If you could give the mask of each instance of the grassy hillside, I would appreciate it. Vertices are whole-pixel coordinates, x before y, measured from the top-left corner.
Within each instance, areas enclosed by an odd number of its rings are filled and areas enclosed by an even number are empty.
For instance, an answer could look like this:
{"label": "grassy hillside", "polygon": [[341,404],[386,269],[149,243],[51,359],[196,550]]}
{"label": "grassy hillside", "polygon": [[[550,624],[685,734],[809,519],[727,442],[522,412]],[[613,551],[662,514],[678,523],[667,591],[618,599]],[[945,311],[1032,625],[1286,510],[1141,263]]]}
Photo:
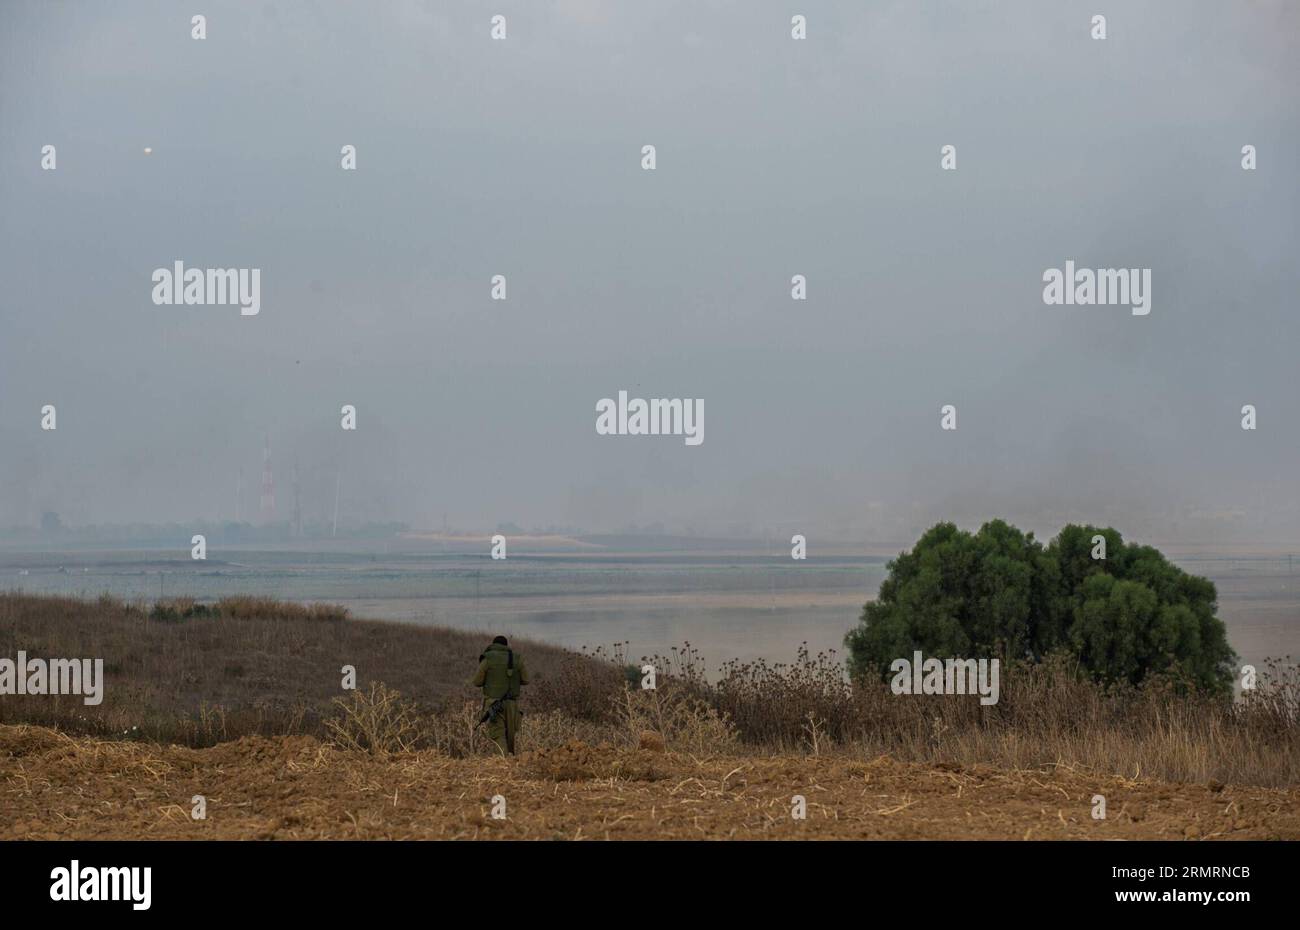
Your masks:
{"label": "grassy hillside", "polygon": [[[79,696],[9,696],[0,698],[0,722],[46,723],[69,732],[116,737],[125,735],[201,747],[248,734],[323,734],[322,721],[337,712],[332,700],[345,694],[341,687],[343,665],[355,666],[359,689],[379,680],[429,710],[474,699],[475,691],[468,686],[488,637],[449,629],[350,619],[342,608],[249,598],[227,599],[210,608],[181,600],[145,607],[105,597],[95,601],[9,594],[0,596],[0,655],[13,659],[21,648],[30,657],[104,658],[106,695],[99,706],[85,706]],[[562,649],[523,641],[515,645],[526,651],[530,672],[539,683],[555,675],[568,658]]]}
{"label": "grassy hillside", "polygon": [[[1198,691],[1175,679],[1154,678],[1140,685],[1100,686],[1063,657],[1034,665],[1009,664],[1003,671],[999,701],[986,707],[970,696],[896,695],[881,681],[848,682],[837,659],[800,650],[793,665],[729,663],[705,677],[703,659],[688,647],[650,660],[659,671],[657,689],[647,691],[630,684],[621,655],[571,653],[537,644],[517,643],[527,654],[534,682],[526,691],[520,749],[552,751],[573,743],[633,750],[644,744],[697,758],[774,757],[870,761],[886,754],[898,761],[1046,772],[1065,766],[1091,777],[1154,777],[1170,782],[1288,787],[1300,786],[1300,675],[1292,664],[1263,671],[1258,688],[1237,699]],[[476,725],[479,695],[468,684],[485,638],[445,629],[348,619],[341,609],[240,598],[206,606],[174,602],[150,607],[100,601],[0,595],[0,656],[104,658],[107,683],[102,706],[85,707],[79,697],[0,696],[0,724],[35,724],[81,735],[206,747],[248,736],[304,736],[375,755],[431,750],[452,760],[494,753]],[[358,690],[341,690],[343,665],[356,667]]]}

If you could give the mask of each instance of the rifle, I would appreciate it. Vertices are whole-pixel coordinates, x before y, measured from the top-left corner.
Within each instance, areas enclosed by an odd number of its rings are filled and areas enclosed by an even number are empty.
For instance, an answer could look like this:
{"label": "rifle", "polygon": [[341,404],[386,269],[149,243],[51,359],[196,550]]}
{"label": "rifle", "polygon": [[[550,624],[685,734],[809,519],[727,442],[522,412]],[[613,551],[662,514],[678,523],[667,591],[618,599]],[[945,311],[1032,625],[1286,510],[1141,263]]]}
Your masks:
{"label": "rifle", "polygon": [[515,736],[510,727],[510,719],[504,705],[507,700],[514,700],[508,695],[504,695],[494,700],[480,718],[476,728],[486,722],[494,722],[498,716],[504,715],[504,720],[507,752],[513,756],[515,749],[514,742]]}
{"label": "rifle", "polygon": [[486,722],[490,723],[495,721],[497,717],[505,712],[504,703],[509,697],[503,696],[491,702],[492,703],[479,719],[478,724],[481,725]]}

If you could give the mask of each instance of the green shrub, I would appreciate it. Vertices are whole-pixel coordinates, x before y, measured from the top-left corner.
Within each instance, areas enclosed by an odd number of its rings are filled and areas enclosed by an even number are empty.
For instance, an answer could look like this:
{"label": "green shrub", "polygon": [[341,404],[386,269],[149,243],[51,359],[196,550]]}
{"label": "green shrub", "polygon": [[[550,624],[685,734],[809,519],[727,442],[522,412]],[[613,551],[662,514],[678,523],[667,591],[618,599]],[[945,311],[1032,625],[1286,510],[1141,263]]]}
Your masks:
{"label": "green shrub", "polygon": [[[1217,611],[1214,583],[1180,570],[1153,547],[1126,545],[1115,529],[1069,525],[1046,547],[1008,523],[995,519],[973,534],[940,522],[924,534],[913,549],[893,560],[876,600],[865,605],[859,626],[845,637],[853,675],[886,677],[891,662],[919,650],[929,657],[994,657],[1040,661],[1052,652],[1065,651],[1077,657],[1081,668],[1099,681],[1138,683],[1151,674],[1176,673],[1207,690],[1229,692],[1235,658]],[[1105,558],[1093,558],[1096,536],[1105,537]]]}

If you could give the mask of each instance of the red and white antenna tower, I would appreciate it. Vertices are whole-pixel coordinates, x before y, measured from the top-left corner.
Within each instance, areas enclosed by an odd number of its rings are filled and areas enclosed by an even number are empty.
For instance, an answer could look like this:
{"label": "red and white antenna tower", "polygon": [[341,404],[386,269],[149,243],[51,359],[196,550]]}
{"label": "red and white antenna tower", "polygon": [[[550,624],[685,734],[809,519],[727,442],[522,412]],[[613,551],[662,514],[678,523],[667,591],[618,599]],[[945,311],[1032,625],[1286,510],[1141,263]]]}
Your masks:
{"label": "red and white antenna tower", "polygon": [[261,514],[264,521],[270,521],[274,518],[275,508],[274,485],[272,473],[271,455],[269,433],[268,433],[265,440],[261,501]]}

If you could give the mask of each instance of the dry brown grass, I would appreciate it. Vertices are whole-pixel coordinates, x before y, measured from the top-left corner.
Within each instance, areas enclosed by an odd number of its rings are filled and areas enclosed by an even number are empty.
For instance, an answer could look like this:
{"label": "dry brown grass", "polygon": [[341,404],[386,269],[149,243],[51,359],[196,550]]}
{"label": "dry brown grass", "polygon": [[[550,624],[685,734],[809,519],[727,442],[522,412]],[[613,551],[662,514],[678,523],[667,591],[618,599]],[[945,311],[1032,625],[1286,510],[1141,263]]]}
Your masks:
{"label": "dry brown grass", "polygon": [[[92,708],[75,696],[11,696],[0,700],[0,722],[43,724],[73,733],[207,746],[249,735],[326,734],[324,722],[340,712],[332,700],[343,695],[341,666],[354,665],[360,690],[379,680],[428,713],[461,706],[477,696],[469,682],[487,638],[479,634],[433,627],[348,619],[346,610],[330,605],[301,605],[257,598],[231,598],[208,606],[181,599],[148,606],[105,597],[95,600],[0,593],[0,655],[13,658],[20,649],[33,657],[103,657],[106,683],[103,703]],[[522,642],[534,680],[543,683],[571,660],[560,648]]]}
{"label": "dry brown grass", "polygon": [[[620,742],[634,743],[638,728],[659,731],[673,749],[696,751],[697,746],[744,747],[750,752],[847,756],[865,759],[885,754],[908,761],[962,765],[989,764],[1017,770],[1066,765],[1086,771],[1132,777],[1150,776],[1180,782],[1292,786],[1300,784],[1300,669],[1288,662],[1271,662],[1261,673],[1257,688],[1234,701],[1198,692],[1182,681],[1155,677],[1141,686],[1096,684],[1063,655],[1040,664],[1014,664],[1002,669],[1000,702],[988,708],[967,696],[896,696],[880,681],[849,682],[833,654],[811,655],[801,647],[793,664],[726,663],[715,676],[706,675],[704,659],[688,644],[666,656],[646,657],[630,668],[619,651],[582,655],[605,662],[605,669],[586,663],[565,669],[552,696],[568,713],[617,728]],[[658,691],[630,696],[627,683],[645,662],[659,669]]]}
{"label": "dry brown grass", "polygon": [[[1236,702],[1211,699],[1166,680],[1138,688],[1100,688],[1063,660],[1003,670],[1000,703],[982,708],[973,697],[893,696],[882,682],[849,684],[833,656],[799,653],[794,665],[730,664],[711,677],[691,647],[630,666],[620,650],[576,654],[528,645],[535,685],[526,690],[519,759],[502,759],[477,725],[482,703],[465,681],[477,658],[481,637],[452,631],[350,620],[336,610],[243,600],[210,606],[173,601],[153,609],[116,602],[0,596],[0,655],[103,656],[109,676],[104,706],[87,709],[77,698],[4,698],[3,717],[58,727],[0,725],[0,838],[768,838],[1300,838],[1300,682],[1292,665],[1267,669],[1257,690]],[[340,665],[356,665],[360,688],[340,697]],[[642,691],[638,667],[647,661],[658,668],[658,688]],[[207,798],[208,819],[190,817],[193,796]],[[793,796],[806,798],[807,820],[790,817]],[[1107,798],[1107,819],[1090,816],[1096,793]],[[507,799],[507,819],[490,816],[497,795]]]}
{"label": "dry brown grass", "polygon": [[[0,839],[378,839],[382,838],[637,839],[709,838],[1016,839],[1300,839],[1300,789],[1170,784],[1150,779],[1097,775],[1062,766],[1013,771],[985,766],[929,766],[881,757],[864,761],[840,756],[709,756],[594,745],[574,741],[516,758],[451,758],[434,750],[375,755],[343,750],[310,737],[247,737],[206,749],[72,737],[45,728],[0,726]],[[794,795],[806,798],[807,818],[799,821],[791,816]],[[1106,819],[1091,818],[1094,794],[1107,798]],[[207,798],[206,819],[191,817],[195,794]],[[497,796],[506,800],[504,820],[491,816]]]}
{"label": "dry brown grass", "polygon": [[[1141,687],[1100,687],[1063,659],[1002,669],[1000,703],[983,708],[973,696],[894,696],[883,682],[848,683],[836,658],[800,651],[793,665],[727,663],[716,676],[705,676],[703,659],[688,646],[630,667],[619,649],[578,654],[527,644],[534,684],[525,691],[520,751],[559,751],[575,742],[625,752],[650,743],[700,759],[735,755],[870,760],[886,754],[900,761],[956,766],[990,765],[1013,771],[1048,771],[1063,767],[1095,777],[1286,787],[1300,786],[1300,676],[1292,664],[1265,669],[1257,689],[1236,702],[1198,694],[1175,681],[1154,680]],[[453,759],[496,754],[477,725],[481,705],[468,680],[483,642],[479,636],[449,630],[349,620],[333,611],[242,600],[232,609],[184,604],[163,607],[177,615],[156,621],[146,609],[108,600],[96,602],[0,595],[0,654],[105,657],[109,697],[100,708],[86,708],[78,698],[4,698],[0,721],[53,725],[70,732],[209,746],[248,735],[311,735],[375,755],[425,749]],[[356,665],[361,689],[339,700],[342,664]],[[657,690],[641,691],[638,667],[648,661],[659,669]]]}
{"label": "dry brown grass", "polygon": [[618,726],[622,740],[638,746],[647,741],[646,734],[654,734],[665,747],[699,756],[733,754],[740,749],[740,741],[735,727],[726,715],[681,682],[669,679],[653,690],[644,690],[625,684],[617,712]]}
{"label": "dry brown grass", "polygon": [[394,752],[410,751],[415,748],[420,735],[420,710],[414,703],[403,699],[399,693],[388,688],[381,682],[372,682],[368,690],[353,690],[347,698],[337,697],[333,702],[340,710],[339,716],[325,720],[325,728],[332,741],[345,749],[368,752],[373,755],[384,755]]}
{"label": "dry brown grass", "polygon": [[964,765],[986,763],[1019,770],[1062,764],[1090,771],[1135,777],[1150,776],[1178,782],[1211,782],[1287,786],[1300,784],[1300,672],[1294,664],[1271,663],[1262,673],[1257,688],[1237,701],[1200,693],[1178,681],[1156,678],[1141,686],[1102,686],[1089,679],[1065,656],[1037,664],[1016,663],[1002,668],[1000,702],[989,708],[966,696],[896,696],[880,681],[848,683],[832,656],[811,657],[802,649],[794,665],[729,664],[714,685],[692,671],[687,677],[736,727],[742,739],[783,752],[843,751],[862,758],[884,753],[910,761]]}

